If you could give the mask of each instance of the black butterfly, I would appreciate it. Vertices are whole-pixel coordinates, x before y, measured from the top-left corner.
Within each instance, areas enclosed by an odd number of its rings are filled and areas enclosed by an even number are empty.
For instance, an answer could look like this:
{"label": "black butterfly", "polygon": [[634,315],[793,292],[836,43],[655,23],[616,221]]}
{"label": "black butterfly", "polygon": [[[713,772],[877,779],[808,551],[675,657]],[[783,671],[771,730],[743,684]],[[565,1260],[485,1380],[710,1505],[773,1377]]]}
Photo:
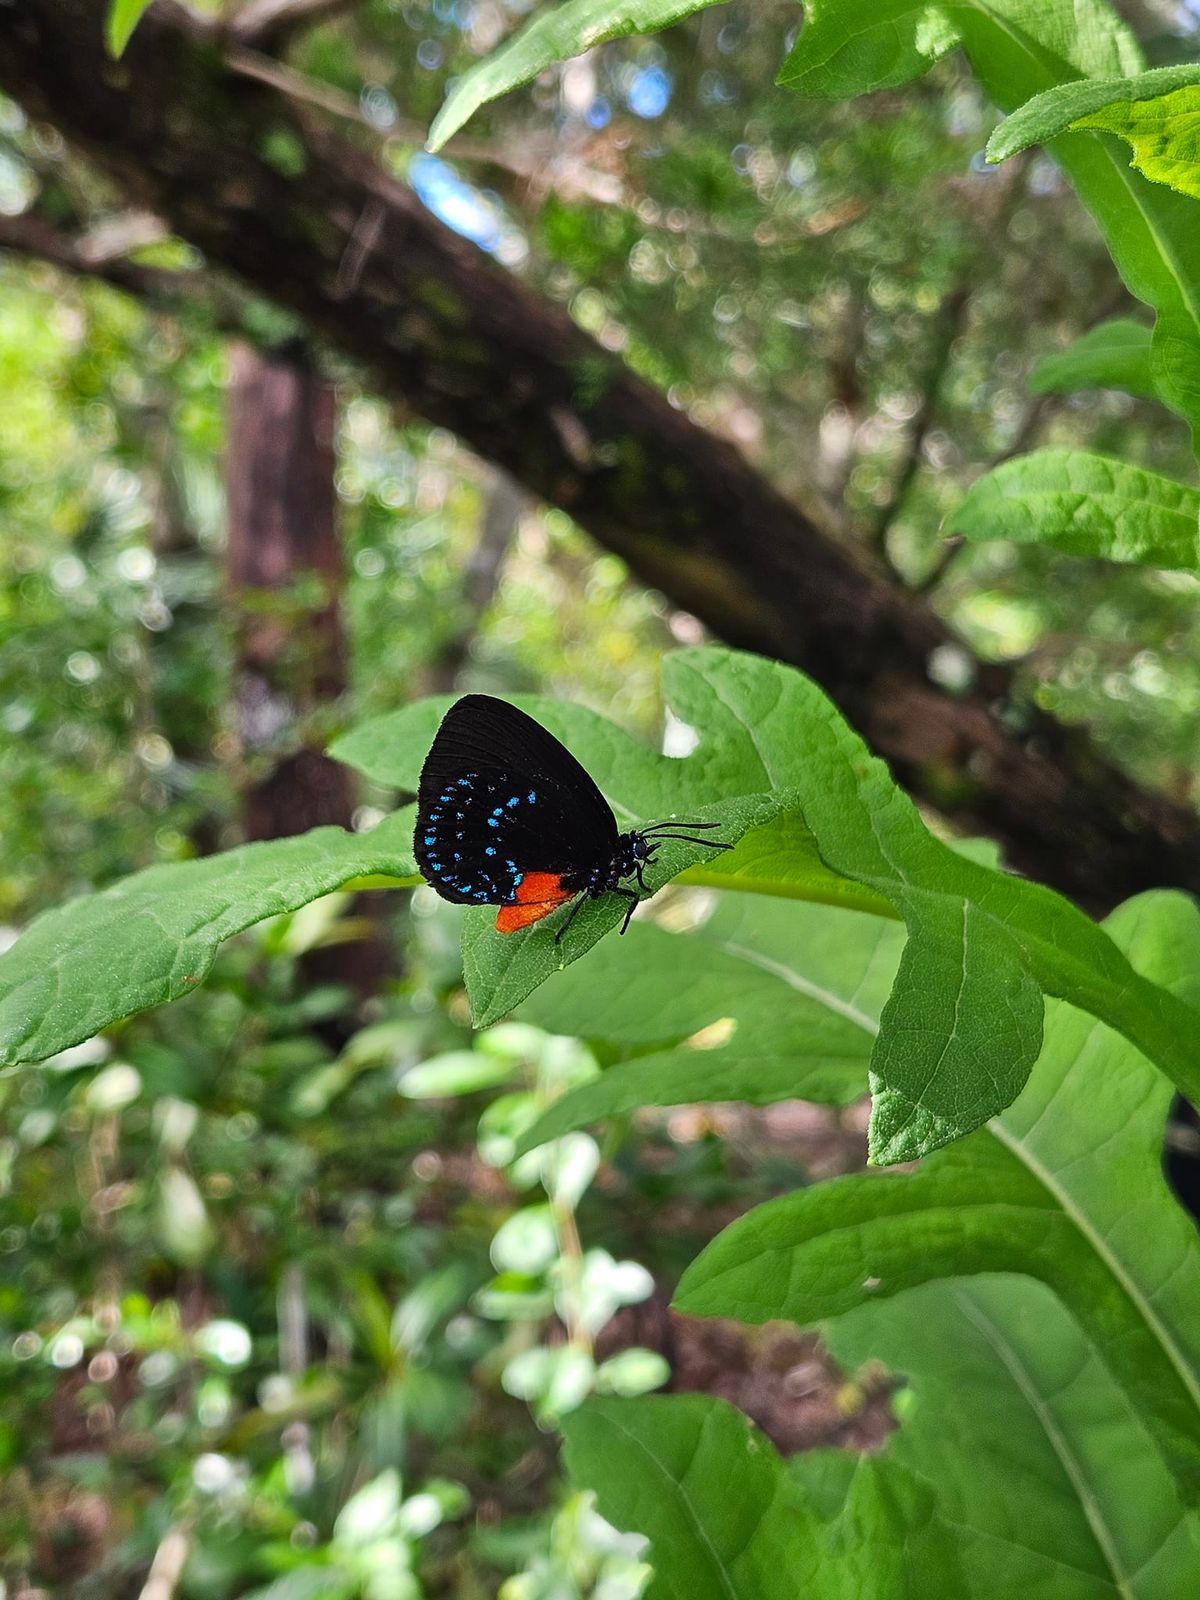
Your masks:
{"label": "black butterfly", "polygon": [[613,812],[589,775],[563,744],[532,718],[504,701],[485,695],[467,695],[452,706],[441,723],[421,773],[414,849],[422,873],[442,897],[459,904],[498,904],[497,930],[509,934],[542,919],[568,900],[580,897],[555,938],[559,942],[584,902],[612,891],[630,901],[621,930],[625,932],[640,895],[620,881],[632,875],[645,892],[644,871],[662,840],[675,839],[723,851],[729,844],[692,837],[720,824],[667,821],[621,834]]}

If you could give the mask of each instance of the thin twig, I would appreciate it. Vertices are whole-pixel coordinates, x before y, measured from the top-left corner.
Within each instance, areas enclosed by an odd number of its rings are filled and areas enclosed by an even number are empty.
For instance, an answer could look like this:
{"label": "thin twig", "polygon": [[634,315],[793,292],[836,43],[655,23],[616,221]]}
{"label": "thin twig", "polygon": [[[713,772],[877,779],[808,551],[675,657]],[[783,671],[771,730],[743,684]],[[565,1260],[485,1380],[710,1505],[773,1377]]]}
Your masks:
{"label": "thin twig", "polygon": [[191,1525],[185,1521],[171,1526],[159,1544],[138,1600],[172,1600],[182,1575],[191,1548],[192,1536]]}

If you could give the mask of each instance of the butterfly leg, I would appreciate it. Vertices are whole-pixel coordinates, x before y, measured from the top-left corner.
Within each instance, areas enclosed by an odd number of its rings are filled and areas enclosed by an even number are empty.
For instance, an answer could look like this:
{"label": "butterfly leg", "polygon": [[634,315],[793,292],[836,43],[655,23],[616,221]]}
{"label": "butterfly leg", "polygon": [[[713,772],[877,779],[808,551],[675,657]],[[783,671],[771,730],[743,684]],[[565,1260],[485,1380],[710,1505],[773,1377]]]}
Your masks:
{"label": "butterfly leg", "polygon": [[627,929],[635,909],[640,902],[639,897],[635,891],[619,887],[612,890],[612,892],[620,895],[627,896],[629,901],[624,919],[620,931],[622,937]]}
{"label": "butterfly leg", "polygon": [[559,944],[571,925],[579,911],[586,902],[587,898],[586,894],[580,894],[576,900],[562,926],[555,935],[554,943]]}

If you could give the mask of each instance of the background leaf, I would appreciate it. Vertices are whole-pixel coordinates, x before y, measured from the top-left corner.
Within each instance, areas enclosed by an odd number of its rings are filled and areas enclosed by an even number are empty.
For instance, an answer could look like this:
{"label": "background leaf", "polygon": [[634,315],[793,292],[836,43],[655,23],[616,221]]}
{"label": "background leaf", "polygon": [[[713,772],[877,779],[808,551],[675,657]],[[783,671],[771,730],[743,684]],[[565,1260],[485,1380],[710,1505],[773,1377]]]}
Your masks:
{"label": "background leaf", "polygon": [[1004,538],[1019,543],[1049,544],[1070,554],[1195,572],[1200,566],[1200,490],[1114,458],[1083,451],[1046,449],[1013,458],[978,479],[949,520],[949,525],[975,543]]}
{"label": "background leaf", "polygon": [[105,40],[110,53],[115,59],[123,54],[131,36],[142,16],[151,4],[151,0],[110,0],[105,21]]}
{"label": "background leaf", "polygon": [[[1191,200],[1131,172],[1115,139],[1051,136],[1045,125],[1048,148],[1098,222],[1116,266],[1130,292],[1156,310],[1152,370],[1159,398],[1190,421],[1194,438],[1200,438],[1200,381],[1193,376],[1200,357],[1200,237]],[[1142,75],[1145,63],[1134,35],[1103,0],[1038,0],[948,0],[937,9],[952,25],[986,94],[1004,111],[1017,114],[1037,97],[1065,86],[1077,89],[1081,78],[1123,84]],[[880,86],[867,55],[861,59],[853,46],[863,29],[863,8],[854,0],[823,0],[805,23],[779,80],[802,93],[859,94]],[[911,0],[879,0],[870,9],[871,29],[909,29],[927,8]],[[829,60],[839,65],[834,77],[822,76]],[[910,53],[910,65],[920,68],[920,58]],[[989,153],[1009,148],[999,143]]]}
{"label": "background leaf", "polygon": [[1105,322],[1087,331],[1067,349],[1042,358],[1030,372],[1029,387],[1034,394],[1069,393],[1088,388],[1111,388],[1151,399],[1156,393],[1151,372],[1150,358],[1152,329],[1131,319],[1119,318]]}
{"label": "background leaf", "polygon": [[544,9],[458,80],[431,126],[426,148],[438,151],[483,105],[528,82],[554,63],[579,55],[607,41],[633,34],[658,32],[719,0],[571,0]]}

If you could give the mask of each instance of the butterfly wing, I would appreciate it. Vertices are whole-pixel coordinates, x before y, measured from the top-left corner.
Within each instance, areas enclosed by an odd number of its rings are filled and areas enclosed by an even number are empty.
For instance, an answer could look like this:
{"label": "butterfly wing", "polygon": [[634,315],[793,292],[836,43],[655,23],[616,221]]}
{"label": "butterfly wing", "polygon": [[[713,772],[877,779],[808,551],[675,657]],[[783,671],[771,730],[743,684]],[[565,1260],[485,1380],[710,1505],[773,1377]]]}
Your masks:
{"label": "butterfly wing", "polygon": [[531,717],[505,702],[485,695],[468,695],[451,706],[440,726],[420,776],[415,852],[422,873],[444,898],[459,903],[519,904],[525,876],[558,875],[553,904],[570,897],[598,863],[613,858],[619,834],[613,813],[588,773],[559,741]]}

